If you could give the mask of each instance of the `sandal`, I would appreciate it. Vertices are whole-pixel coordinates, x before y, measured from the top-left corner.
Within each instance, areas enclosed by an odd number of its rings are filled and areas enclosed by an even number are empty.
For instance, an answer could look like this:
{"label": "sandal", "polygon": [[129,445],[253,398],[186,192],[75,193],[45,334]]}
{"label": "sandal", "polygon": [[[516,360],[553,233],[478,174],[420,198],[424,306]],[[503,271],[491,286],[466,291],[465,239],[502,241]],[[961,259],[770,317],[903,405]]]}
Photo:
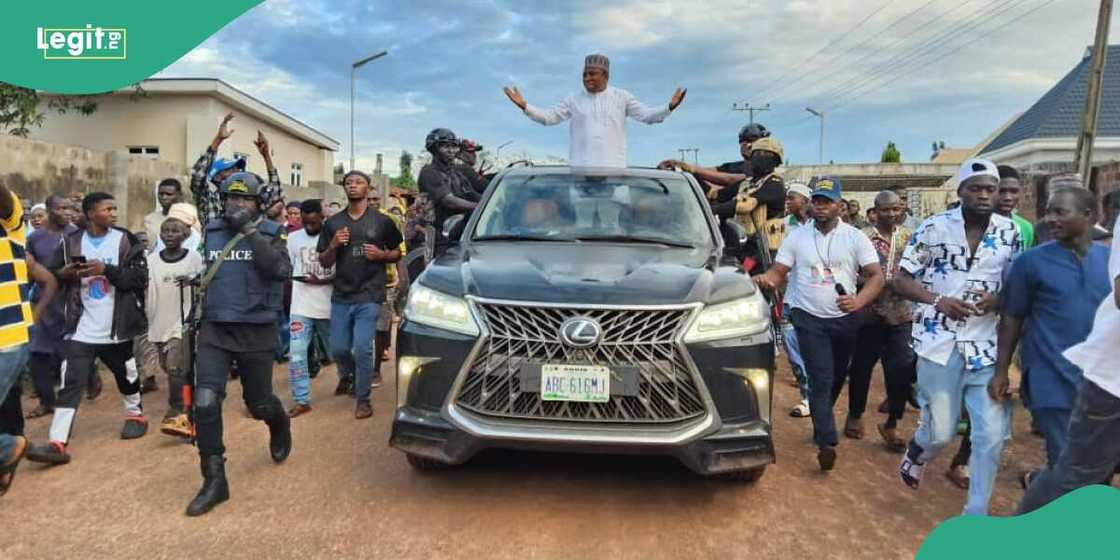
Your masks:
{"label": "sandal", "polygon": [[806,403],[802,402],[791,409],[789,413],[790,416],[796,418],[804,418],[810,416],[810,408]]}
{"label": "sandal", "polygon": [[957,465],[959,466],[952,467],[944,474],[954,485],[963,490],[968,490],[970,485],[970,479],[967,465]]}
{"label": "sandal", "polygon": [[48,407],[41,405],[31,411],[26,415],[26,419],[34,419],[39,418],[45,416],[52,415],[54,411],[53,407]]}
{"label": "sandal", "polygon": [[846,422],[843,432],[846,437],[852,439],[862,439],[864,435],[864,428],[861,419],[849,417]]}
{"label": "sandal", "polygon": [[901,453],[905,451],[907,446],[907,441],[898,436],[894,428],[888,428],[884,422],[877,425],[878,432],[883,439],[888,450],[894,453]]}
{"label": "sandal", "polygon": [[26,438],[19,436],[13,436],[16,441],[14,457],[7,464],[0,466],[0,496],[5,495],[13,483],[18,465],[23,458],[29,446]]}

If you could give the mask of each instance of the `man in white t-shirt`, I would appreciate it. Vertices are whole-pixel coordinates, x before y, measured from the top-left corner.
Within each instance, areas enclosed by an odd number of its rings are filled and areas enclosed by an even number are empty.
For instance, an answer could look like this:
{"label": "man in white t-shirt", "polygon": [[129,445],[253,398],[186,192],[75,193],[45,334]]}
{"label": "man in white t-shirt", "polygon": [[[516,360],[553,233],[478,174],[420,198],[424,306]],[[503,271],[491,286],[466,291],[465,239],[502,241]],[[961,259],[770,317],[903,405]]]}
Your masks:
{"label": "man in white t-shirt", "polygon": [[1076,489],[1093,484],[1108,484],[1120,460],[1120,372],[1115,357],[1117,342],[1120,338],[1120,227],[1113,234],[1109,264],[1109,275],[1113,281],[1113,292],[1101,302],[1095,317],[1092,330],[1085,341],[1065,351],[1063,356],[1082,370],[1083,375],[1068,428],[1068,441],[1056,465],[1043,471],[1033,479],[1018,508],[1018,514],[1029,513]]}
{"label": "man in white t-shirt", "polygon": [[[809,408],[814,428],[814,441],[819,448],[818,462],[822,471],[832,470],[836,459],[836,447],[839,443],[833,411],[832,388],[834,377],[846,369],[854,348],[857,325],[853,313],[874,301],[883,287],[884,279],[875,247],[861,231],[840,221],[841,184],[836,178],[815,178],[810,186],[813,222],[791,231],[779,249],[772,268],[754,280],[763,289],[776,289],[788,280],[791,288],[786,297],[801,353],[810,382]],[[856,281],[862,272],[866,277],[864,288],[857,293]]]}
{"label": "man in white t-shirt", "polygon": [[147,432],[147,422],[141,405],[140,384],[133,354],[133,339],[148,330],[142,300],[148,280],[146,249],[132,233],[116,226],[117,208],[114,198],[109,193],[95,192],[85,196],[81,203],[86,226],[66,234],[62,248],[65,265],[58,273],[66,292],[65,333],[63,339],[64,373],[50,430],[48,444],[33,446],[27,454],[30,461],[59,465],[70,462],[67,446],[82,393],[98,359],[105,363],[114,375],[123,399],[125,418],[121,439],[136,439]]}
{"label": "man in white t-shirt", "polygon": [[308,351],[316,333],[322,339],[326,348],[330,348],[330,325],[332,285],[335,271],[333,267],[323,267],[319,261],[317,248],[324,217],[320,199],[304,200],[300,205],[302,228],[291,233],[286,241],[293,268],[290,331],[291,339],[289,369],[290,383],[294,404],[287,412],[291,418],[311,411]]}

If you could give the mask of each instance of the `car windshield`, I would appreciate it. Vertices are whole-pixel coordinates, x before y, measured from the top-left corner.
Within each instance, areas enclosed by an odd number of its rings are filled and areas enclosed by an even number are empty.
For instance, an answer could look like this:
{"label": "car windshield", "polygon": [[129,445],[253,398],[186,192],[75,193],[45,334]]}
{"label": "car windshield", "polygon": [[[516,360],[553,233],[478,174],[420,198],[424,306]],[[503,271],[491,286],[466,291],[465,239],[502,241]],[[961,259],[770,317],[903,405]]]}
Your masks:
{"label": "car windshield", "polygon": [[542,175],[506,177],[494,187],[495,191],[482,211],[472,239],[476,241],[496,240],[559,241],[582,242],[608,241],[658,243],[671,246],[690,247],[712,246],[713,242],[706,216],[689,183],[682,178],[662,178],[619,176]]}

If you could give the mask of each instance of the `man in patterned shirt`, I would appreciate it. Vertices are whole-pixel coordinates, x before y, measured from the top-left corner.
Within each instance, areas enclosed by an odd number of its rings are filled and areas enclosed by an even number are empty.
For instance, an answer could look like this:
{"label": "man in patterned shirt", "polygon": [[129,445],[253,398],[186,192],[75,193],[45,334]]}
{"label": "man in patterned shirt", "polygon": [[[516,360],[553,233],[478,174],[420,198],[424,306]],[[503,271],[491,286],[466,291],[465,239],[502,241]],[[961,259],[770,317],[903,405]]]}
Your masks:
{"label": "man in patterned shirt", "polygon": [[985,159],[971,159],[963,163],[958,174],[960,207],[931,217],[918,228],[905,251],[898,274],[893,279],[893,289],[902,296],[918,304],[913,329],[913,348],[918,356],[917,377],[921,419],[900,466],[900,477],[910,488],[918,489],[924,465],[952,441],[963,400],[972,422],[971,480],[964,515],[986,515],[1010,421],[1010,406],[992,399],[986,390],[995,370],[999,298],[1005,274],[1020,249],[1020,236],[1012,220],[993,213],[1000,179],[996,165]]}
{"label": "man in patterned shirt", "polygon": [[[226,127],[234,117],[232,112],[224,117],[212,142],[192,167],[191,176],[191,190],[195,199],[201,223],[206,224],[215,219],[221,218],[223,214],[223,207],[218,187],[224,179],[236,172],[246,170],[246,160],[239,158],[232,160],[221,159],[215,160],[220,144],[232,136],[235,131]],[[260,192],[261,208],[268,208],[281,199],[282,193],[279,176],[272,160],[270,147],[263,133],[258,130],[258,137],[254,142],[266,165],[268,176],[268,182]]]}
{"label": "man in patterned shirt", "polygon": [[899,269],[903,252],[913,233],[901,224],[905,217],[905,209],[899,196],[888,190],[879,193],[873,202],[878,218],[875,226],[867,226],[863,230],[875,248],[888,283],[873,303],[868,308],[857,335],[858,344],[847,372],[839,372],[833,383],[833,401],[838,399],[846,378],[850,379],[849,392],[849,412],[844,431],[846,438],[862,439],[864,429],[861,417],[866,408],[874,364],[882,359],[888,399],[888,420],[877,428],[890,451],[903,452],[907,442],[897,435],[896,427],[905,410],[914,373],[915,357],[910,346],[912,304],[892,289],[889,284]]}

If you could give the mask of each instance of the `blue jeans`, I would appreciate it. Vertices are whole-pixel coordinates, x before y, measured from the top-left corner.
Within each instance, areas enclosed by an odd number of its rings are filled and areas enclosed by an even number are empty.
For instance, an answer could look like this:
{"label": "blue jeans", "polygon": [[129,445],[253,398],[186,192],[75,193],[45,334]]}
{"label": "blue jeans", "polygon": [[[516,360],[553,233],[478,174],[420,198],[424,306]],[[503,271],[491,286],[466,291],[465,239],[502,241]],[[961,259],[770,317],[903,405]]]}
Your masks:
{"label": "blue jeans", "polygon": [[[27,344],[23,344],[13,349],[0,352],[0,403],[6,398],[8,393],[18,380],[19,376],[27,362],[29,353]],[[4,464],[11,460],[16,438],[9,434],[0,434],[0,464]]]}
{"label": "blue jeans", "polygon": [[1069,431],[1069,424],[1072,410],[1055,408],[1037,408],[1030,411],[1043,435],[1046,445],[1047,466],[1052,469],[1057,466],[1058,460],[1067,443]]}
{"label": "blue jeans", "polygon": [[356,398],[358,402],[369,401],[371,390],[371,374],[373,367],[373,340],[376,323],[379,315],[380,305],[375,303],[344,304],[332,302],[330,325],[330,351],[337,363],[339,372],[354,372]]}
{"label": "blue jeans", "polygon": [[914,435],[914,442],[923,450],[918,462],[927,463],[939,454],[954,439],[962,401],[967,409],[971,423],[970,485],[963,515],[986,515],[994,485],[1004,444],[1009,434],[1011,408],[1009,403],[992,401],[986,389],[995,372],[992,366],[973,372],[966,370],[963,357],[955,347],[947,363],[943,366],[919,356],[917,367],[918,402],[921,408],[918,428]]}
{"label": "blue jeans", "polygon": [[802,401],[808,401],[810,392],[808,378],[805,372],[805,366],[801,354],[796,331],[790,318],[791,308],[787,304],[783,308],[781,326],[782,335],[789,363],[799,387]]}
{"label": "blue jeans", "polygon": [[293,400],[298,404],[310,405],[309,351],[316,334],[325,339],[329,349],[330,331],[330,319],[314,319],[292,314],[290,320],[290,328],[291,354],[289,364],[289,379]]}

